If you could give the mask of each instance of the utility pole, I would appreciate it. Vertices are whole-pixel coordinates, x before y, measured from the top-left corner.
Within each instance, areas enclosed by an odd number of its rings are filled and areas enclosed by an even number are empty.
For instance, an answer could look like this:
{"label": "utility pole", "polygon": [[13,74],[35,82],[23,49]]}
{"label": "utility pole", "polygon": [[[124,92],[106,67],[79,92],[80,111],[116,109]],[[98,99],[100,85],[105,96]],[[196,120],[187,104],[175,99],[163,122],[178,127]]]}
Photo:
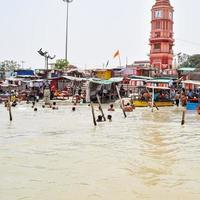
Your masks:
{"label": "utility pole", "polygon": [[45,58],[45,62],[46,76],[46,82],[44,92],[44,101],[46,105],[49,105],[50,103],[50,91],[48,79],[48,61],[49,59],[53,59],[57,56],[53,55],[55,56],[50,56],[48,52],[47,51],[43,52],[45,51],[42,51],[42,47],[38,52],[39,54]]}
{"label": "utility pole", "polygon": [[62,1],[66,2],[67,6],[67,10],[66,13],[67,11],[66,16],[66,38],[65,53],[65,59],[67,63],[68,61],[68,34],[69,20],[69,3],[72,3],[74,1],[72,0],[64,0]]}

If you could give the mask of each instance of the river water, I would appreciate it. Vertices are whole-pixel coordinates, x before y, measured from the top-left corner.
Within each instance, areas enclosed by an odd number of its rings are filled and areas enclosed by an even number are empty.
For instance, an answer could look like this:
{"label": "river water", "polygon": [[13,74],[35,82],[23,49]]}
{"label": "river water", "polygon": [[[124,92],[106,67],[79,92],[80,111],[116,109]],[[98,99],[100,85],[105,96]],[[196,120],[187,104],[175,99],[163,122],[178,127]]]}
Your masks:
{"label": "river water", "polygon": [[13,122],[10,123],[7,110],[0,104],[0,200],[162,200],[200,200],[200,117],[194,112],[186,112],[186,124],[181,127],[181,108],[162,108],[158,111],[151,112],[151,109],[147,108],[136,109],[133,113],[128,113],[128,117],[125,120],[120,109],[118,109],[113,113],[113,122],[100,123],[97,127],[93,126],[90,107],[86,106],[81,106],[77,108],[76,112],[72,112],[70,106],[62,106],[57,110],[46,109],[39,108],[38,112],[33,112],[29,105],[20,105],[13,109]]}

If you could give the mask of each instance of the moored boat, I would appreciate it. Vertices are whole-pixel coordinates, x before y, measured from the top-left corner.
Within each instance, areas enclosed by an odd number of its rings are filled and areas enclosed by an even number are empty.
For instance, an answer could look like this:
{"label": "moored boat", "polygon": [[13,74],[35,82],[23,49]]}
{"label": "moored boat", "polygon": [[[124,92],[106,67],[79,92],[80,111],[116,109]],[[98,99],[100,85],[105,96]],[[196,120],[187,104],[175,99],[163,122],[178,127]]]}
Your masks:
{"label": "moored boat", "polygon": [[[133,95],[131,98],[131,103],[134,104],[135,107],[145,107],[152,106],[152,104],[157,107],[161,107],[172,106],[174,105],[174,100],[170,99],[170,88],[166,87],[157,87],[147,86],[147,87],[143,89],[143,91],[138,94]],[[153,99],[152,97],[153,94]]]}
{"label": "moored boat", "polygon": [[195,99],[190,99],[187,101],[186,108],[188,110],[198,110],[198,107],[200,107],[200,99],[198,98],[193,98]]}

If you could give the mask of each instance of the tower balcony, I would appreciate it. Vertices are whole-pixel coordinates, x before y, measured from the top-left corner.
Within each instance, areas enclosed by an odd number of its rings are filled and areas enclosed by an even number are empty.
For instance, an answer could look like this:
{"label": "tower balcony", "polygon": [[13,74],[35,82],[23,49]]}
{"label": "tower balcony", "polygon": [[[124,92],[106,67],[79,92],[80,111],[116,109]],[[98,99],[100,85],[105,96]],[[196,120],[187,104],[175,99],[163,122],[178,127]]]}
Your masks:
{"label": "tower balcony", "polygon": [[173,55],[174,54],[173,50],[165,51],[164,51],[160,49],[153,49],[155,50],[151,50],[150,54],[172,54]]}
{"label": "tower balcony", "polygon": [[164,37],[160,36],[162,37],[154,37],[150,38],[150,42],[151,44],[157,42],[166,42],[173,43],[176,41],[172,38],[168,37]]}

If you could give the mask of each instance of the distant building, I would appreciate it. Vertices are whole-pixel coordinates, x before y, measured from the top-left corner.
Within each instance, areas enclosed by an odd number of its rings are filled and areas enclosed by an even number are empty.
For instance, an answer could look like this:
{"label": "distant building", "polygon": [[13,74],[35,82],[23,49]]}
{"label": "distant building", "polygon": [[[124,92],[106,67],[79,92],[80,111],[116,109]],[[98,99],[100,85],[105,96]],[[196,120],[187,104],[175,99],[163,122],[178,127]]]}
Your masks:
{"label": "distant building", "polygon": [[156,74],[156,69],[151,67],[149,61],[136,61],[131,65],[127,65],[124,71],[124,76],[128,76],[132,75],[139,76],[154,76],[155,72]]}
{"label": "distant building", "polygon": [[151,50],[150,51],[150,62],[151,66],[158,68],[161,71],[168,69],[172,69],[173,57],[173,47],[174,43],[173,34],[173,14],[174,10],[172,6],[170,5],[170,1],[168,0],[156,0],[156,3],[153,5],[152,10],[151,32],[150,41]]}

